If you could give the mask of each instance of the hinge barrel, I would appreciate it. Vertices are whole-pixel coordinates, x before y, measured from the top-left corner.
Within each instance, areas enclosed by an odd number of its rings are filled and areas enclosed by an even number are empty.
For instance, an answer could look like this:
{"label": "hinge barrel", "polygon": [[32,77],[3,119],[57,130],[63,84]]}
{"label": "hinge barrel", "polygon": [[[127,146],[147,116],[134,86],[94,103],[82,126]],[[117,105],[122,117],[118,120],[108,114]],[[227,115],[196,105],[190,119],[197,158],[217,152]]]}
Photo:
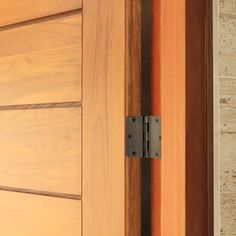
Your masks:
{"label": "hinge barrel", "polygon": [[144,126],[144,134],[143,138],[144,137],[143,141],[144,151],[143,149],[144,153],[143,156],[144,158],[148,158],[149,156],[149,118],[148,116],[144,116],[143,118]]}

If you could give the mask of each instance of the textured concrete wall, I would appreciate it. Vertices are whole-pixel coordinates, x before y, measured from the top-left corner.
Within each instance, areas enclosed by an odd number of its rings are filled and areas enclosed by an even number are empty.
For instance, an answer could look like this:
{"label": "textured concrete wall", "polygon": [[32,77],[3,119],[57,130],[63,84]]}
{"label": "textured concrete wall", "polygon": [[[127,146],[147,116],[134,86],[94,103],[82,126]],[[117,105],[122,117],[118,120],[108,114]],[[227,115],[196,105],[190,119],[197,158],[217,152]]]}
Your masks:
{"label": "textured concrete wall", "polygon": [[221,177],[220,186],[221,208],[220,206],[221,214],[221,236],[231,236],[236,235],[236,0],[219,0],[219,69],[220,91],[220,147],[221,151],[220,156],[220,173]]}

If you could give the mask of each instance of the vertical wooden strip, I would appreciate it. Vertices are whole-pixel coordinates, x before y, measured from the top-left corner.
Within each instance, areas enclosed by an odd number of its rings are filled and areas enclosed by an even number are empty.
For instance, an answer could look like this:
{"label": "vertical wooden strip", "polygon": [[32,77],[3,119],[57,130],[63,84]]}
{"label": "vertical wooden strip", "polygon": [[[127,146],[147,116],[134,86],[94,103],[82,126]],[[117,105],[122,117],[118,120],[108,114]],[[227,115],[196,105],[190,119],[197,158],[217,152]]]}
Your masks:
{"label": "vertical wooden strip", "polygon": [[206,127],[207,132],[206,136],[207,148],[206,156],[207,162],[206,161],[207,171],[207,183],[206,181],[207,189],[207,235],[212,236],[214,235],[214,132],[214,113],[213,88],[213,41],[212,43],[213,37],[213,0],[206,0],[206,9],[205,32],[205,53],[206,71],[205,75],[206,81],[206,104],[207,108],[206,123],[207,129]]}
{"label": "vertical wooden strip", "polygon": [[213,146],[213,92],[212,57],[212,0],[201,0],[197,1],[191,0],[187,0],[186,3],[186,88],[186,154],[186,217],[186,235],[197,236],[212,236],[213,234]]}
{"label": "vertical wooden strip", "polygon": [[186,191],[185,186],[185,174],[186,154],[185,137],[186,131],[185,122],[186,118],[185,109],[186,100],[185,93],[186,80],[185,73],[186,69],[185,64],[185,0],[171,0],[169,1],[161,0],[161,8],[160,49],[161,65],[160,63],[161,93],[161,106],[162,128],[162,149],[161,172],[161,235],[165,236],[167,235],[176,236],[185,235],[185,195]]}
{"label": "vertical wooden strip", "polygon": [[[141,0],[127,0],[126,3],[126,115],[137,115],[141,114]],[[126,232],[125,236],[141,236],[141,163],[140,159],[130,158],[126,158]]]}
{"label": "vertical wooden strip", "polygon": [[[150,114],[151,102],[151,94],[150,90],[151,86],[151,79],[152,55],[151,57],[152,51],[152,0],[141,0],[141,78],[142,76],[141,83],[141,109],[142,115]],[[149,159],[143,158],[141,162],[141,235],[150,235],[151,231],[151,173],[150,169],[151,167],[150,163],[151,163]]]}
{"label": "vertical wooden strip", "polygon": [[[214,110],[213,115],[214,116],[213,131],[214,152],[213,156],[214,186],[213,185],[214,204],[213,209],[214,207],[214,215],[213,213],[214,221],[213,225],[214,231],[214,235],[220,235],[220,225],[221,219],[220,214],[221,216],[220,207],[220,164],[221,160],[220,159],[220,108],[219,104],[220,94],[220,90],[219,92],[220,87],[219,74],[218,75],[219,69],[219,37],[218,39],[219,31],[219,18],[218,11],[220,2],[216,1],[212,1],[213,14],[212,21],[213,27],[212,31],[213,55],[213,94],[214,99],[213,110]],[[233,90],[236,87],[232,86]]]}
{"label": "vertical wooden strip", "polygon": [[[161,4],[161,0],[153,1],[152,12],[152,66],[151,89],[151,113],[154,115],[161,116],[161,36]],[[156,159],[151,161],[151,236],[161,236],[161,191],[162,193],[161,184],[161,166],[162,160]],[[163,159],[165,158],[163,155]]]}
{"label": "vertical wooden strip", "polygon": [[96,0],[85,0],[83,6],[83,94],[83,189],[82,193],[83,203],[83,211],[82,215],[83,219],[83,235],[94,236],[120,236],[125,234],[125,167],[124,151],[125,98],[125,65],[124,61],[125,55],[125,1],[107,0],[98,1]]}

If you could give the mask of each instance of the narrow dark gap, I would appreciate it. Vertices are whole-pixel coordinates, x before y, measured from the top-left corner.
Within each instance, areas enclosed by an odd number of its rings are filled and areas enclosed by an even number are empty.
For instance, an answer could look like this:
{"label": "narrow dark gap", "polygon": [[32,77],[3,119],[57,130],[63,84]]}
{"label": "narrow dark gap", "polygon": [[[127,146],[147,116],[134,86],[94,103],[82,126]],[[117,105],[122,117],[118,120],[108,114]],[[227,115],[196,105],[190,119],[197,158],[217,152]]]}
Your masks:
{"label": "narrow dark gap", "polygon": [[[151,83],[151,70],[152,38],[152,0],[141,0],[141,7],[142,11],[141,13],[142,25],[141,23],[142,28],[141,51],[141,64],[142,86],[141,92],[142,98],[141,103],[142,101],[142,115],[149,115],[151,112],[151,93],[150,89]],[[150,179],[150,159],[142,159],[141,168],[141,228],[141,236],[150,236],[151,232],[150,233],[151,219],[151,207],[150,202],[151,204]]]}

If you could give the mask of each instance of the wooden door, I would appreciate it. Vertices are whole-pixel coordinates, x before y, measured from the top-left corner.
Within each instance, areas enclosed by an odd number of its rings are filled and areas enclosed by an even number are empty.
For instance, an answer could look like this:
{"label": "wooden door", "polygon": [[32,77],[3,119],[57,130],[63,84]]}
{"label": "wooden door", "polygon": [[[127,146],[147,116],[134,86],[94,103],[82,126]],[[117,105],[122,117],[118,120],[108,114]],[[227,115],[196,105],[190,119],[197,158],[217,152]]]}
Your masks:
{"label": "wooden door", "polygon": [[125,167],[124,141],[125,99],[125,28],[125,1],[107,0],[100,1],[90,0],[59,0],[2,0],[0,6],[0,144],[0,234],[6,236],[81,236],[125,236]]}

